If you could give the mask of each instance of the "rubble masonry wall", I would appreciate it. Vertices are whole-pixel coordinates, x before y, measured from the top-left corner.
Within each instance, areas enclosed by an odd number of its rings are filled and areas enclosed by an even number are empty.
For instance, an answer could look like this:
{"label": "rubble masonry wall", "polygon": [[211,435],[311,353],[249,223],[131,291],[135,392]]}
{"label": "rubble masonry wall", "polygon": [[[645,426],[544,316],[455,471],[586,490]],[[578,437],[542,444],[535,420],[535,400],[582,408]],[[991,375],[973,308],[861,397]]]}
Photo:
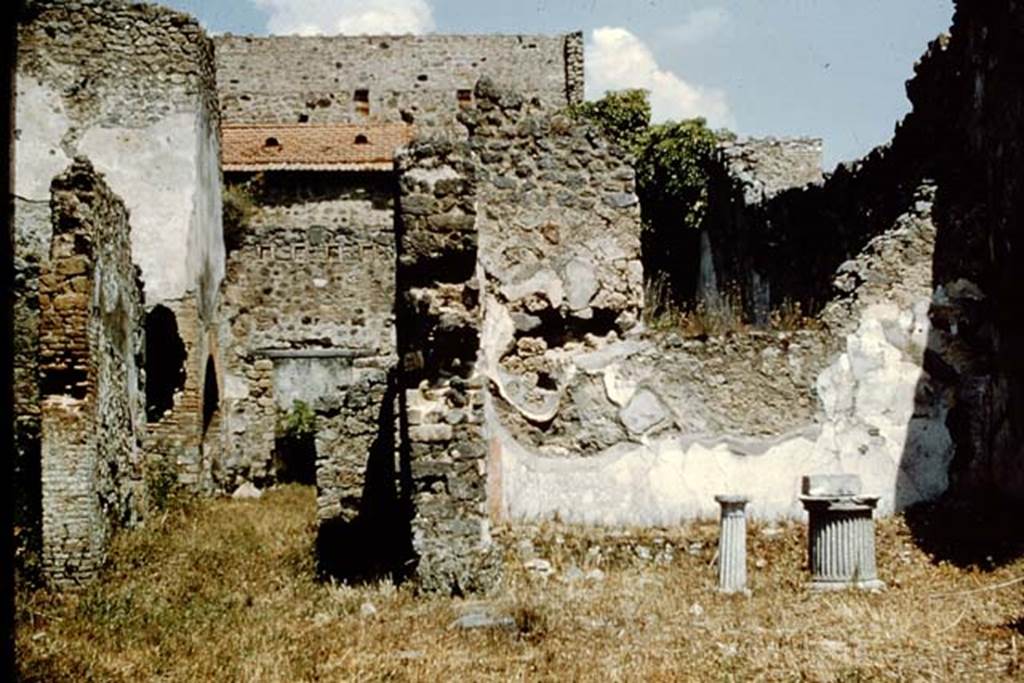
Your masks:
{"label": "rubble masonry wall", "polygon": [[85,159],[77,158],[68,170],[54,179],[51,208],[54,219],[51,253],[39,276],[39,302],[41,425],[42,562],[46,579],[65,586],[92,579],[103,563],[110,534],[115,527],[135,524],[145,510],[146,498],[141,446],[145,427],[143,375],[139,366],[144,352],[142,291],[137,269],[132,263],[127,210]]}
{"label": "rubble masonry wall", "polygon": [[[158,6],[97,0],[67,3],[44,0],[32,4],[19,28],[16,128],[16,260],[20,283],[16,294],[18,350],[18,414],[22,459],[30,462],[36,439],[32,432],[35,371],[32,358],[36,349],[34,279],[49,250],[50,224],[47,207],[49,182],[76,154],[86,154],[130,211],[133,259],[142,272],[147,310],[164,303],[176,314],[180,336],[187,347],[186,384],[175,397],[175,408],[149,428],[147,451],[174,460],[185,484],[201,488],[208,485],[209,462],[203,460],[202,392],[205,367],[212,357],[219,376],[215,331],[217,294],[225,266],[221,222],[218,118],[212,44],[193,18]],[[205,434],[209,450],[220,441]]]}
{"label": "rubble masonry wall", "polygon": [[[316,450],[319,519],[357,515],[368,451],[379,430],[378,422],[395,356],[394,309],[395,285],[394,181],[390,173],[306,173],[286,172],[263,175],[253,193],[255,212],[231,249],[222,294],[225,370],[225,427],[230,444],[217,466],[216,477],[221,487],[230,489],[245,480],[263,484],[280,479],[282,464],[275,459],[283,418],[299,400],[317,413]],[[228,181],[239,184],[252,177],[235,174]]]}
{"label": "rubble masonry wall", "polygon": [[[488,75],[555,106],[582,101],[583,69],[582,33],[554,36],[526,35],[439,35],[302,37],[296,36],[255,37],[226,35],[215,38],[219,91],[223,116],[226,123],[327,123],[377,121],[414,123],[421,131],[465,133],[454,119],[461,108],[471,105],[474,85],[481,76]],[[365,103],[355,102],[356,90],[367,90]]]}

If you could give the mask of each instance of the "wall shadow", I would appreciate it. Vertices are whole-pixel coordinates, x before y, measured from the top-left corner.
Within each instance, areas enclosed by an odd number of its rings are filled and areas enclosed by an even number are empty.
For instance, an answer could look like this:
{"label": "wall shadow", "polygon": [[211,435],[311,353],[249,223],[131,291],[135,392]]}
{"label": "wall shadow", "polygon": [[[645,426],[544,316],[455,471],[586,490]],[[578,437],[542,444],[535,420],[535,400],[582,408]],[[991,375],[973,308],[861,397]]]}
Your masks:
{"label": "wall shadow", "polygon": [[[1008,2],[976,3],[958,2],[951,35],[907,87],[914,105],[918,136],[934,143],[922,151],[932,160],[936,189],[932,217],[936,230],[928,343],[916,397],[915,414],[928,415],[941,392],[951,407],[944,419],[954,450],[947,492],[937,500],[907,509],[904,515],[916,543],[937,560],[987,570],[1024,556],[1024,381],[1024,311],[1019,298],[1024,289],[1024,273],[1019,255],[1024,252],[1024,39],[1024,9]],[[904,450],[905,463],[928,457],[926,421],[911,420]]]}
{"label": "wall shadow", "polygon": [[[692,240],[685,260],[695,273],[701,273],[701,285],[691,289],[693,302],[709,307],[725,303],[742,312],[743,320],[760,326],[767,325],[770,312],[790,308],[810,317],[817,314],[837,294],[849,294],[836,289],[837,275],[844,263],[858,255],[872,239],[886,232],[913,201],[921,173],[916,150],[906,144],[893,144],[875,149],[862,159],[837,166],[821,184],[789,188],[759,203],[747,203],[744,183],[723,166],[714,166],[710,175],[708,214],[703,227],[703,240]],[[716,285],[709,290],[706,283],[710,278]]]}
{"label": "wall shadow", "polygon": [[376,422],[376,435],[367,454],[365,478],[357,516],[349,522],[339,517],[321,522],[316,539],[318,569],[322,578],[331,578],[353,583],[364,583],[386,580],[401,582],[406,576],[405,568],[412,553],[411,528],[407,511],[410,507],[406,488],[399,485],[400,473],[396,469],[395,408],[397,393],[396,373],[393,368],[388,374],[386,394],[380,405]]}
{"label": "wall shadow", "polygon": [[[932,269],[933,298],[929,308],[930,327],[922,374],[915,396],[915,418],[909,423],[900,472],[924,468],[940,454],[933,452],[937,400],[944,393],[951,406],[944,420],[955,452],[948,471],[949,489],[938,499],[905,509],[905,518],[916,544],[938,560],[988,570],[1024,556],[1024,502],[1014,481],[1013,462],[1020,462],[1019,444],[1024,437],[1023,371],[1019,362],[1005,363],[1000,349],[1001,341],[1018,335],[1019,322],[1012,319],[1021,312],[1017,298],[998,295],[1001,271],[1012,266],[990,262],[990,245],[984,227],[994,221],[988,197],[976,187],[979,170],[965,165],[948,169],[939,180],[933,214],[937,234]],[[910,497],[909,484],[902,476],[896,483],[897,504]]]}

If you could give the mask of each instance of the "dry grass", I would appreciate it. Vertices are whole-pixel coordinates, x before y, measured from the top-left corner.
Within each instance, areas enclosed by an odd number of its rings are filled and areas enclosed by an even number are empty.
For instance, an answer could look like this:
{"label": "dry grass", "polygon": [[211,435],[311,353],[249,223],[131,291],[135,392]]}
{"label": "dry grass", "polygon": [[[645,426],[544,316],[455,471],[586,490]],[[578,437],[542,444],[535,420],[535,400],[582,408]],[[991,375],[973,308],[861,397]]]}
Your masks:
{"label": "dry grass", "polygon": [[[914,545],[902,520],[885,521],[879,527],[879,566],[890,589],[878,594],[812,594],[804,588],[803,529],[797,525],[750,529],[750,598],[714,592],[714,523],[631,537],[611,531],[584,531],[552,526],[517,530],[510,544],[508,577],[501,590],[485,602],[516,619],[512,629],[464,630],[451,625],[474,601],[422,596],[386,584],[352,587],[315,582],[312,556],[314,500],[310,490],[295,486],[270,491],[261,501],[214,501],[175,511],[119,538],[104,579],[76,595],[19,594],[18,654],[25,680],[57,681],[546,680],[1019,680],[1024,670],[1024,582],[1008,583],[1024,575],[1022,559],[987,573],[933,563]],[[535,552],[550,561],[557,572],[546,579],[525,569],[521,560]],[[586,575],[599,568],[604,577]]]}
{"label": "dry grass", "polygon": [[805,314],[800,303],[787,298],[768,313],[767,320],[761,325],[752,323],[739,286],[734,283],[726,287],[723,292],[712,301],[700,301],[682,308],[674,302],[665,279],[659,278],[647,285],[645,292],[646,323],[655,330],[675,332],[685,338],[697,338],[716,337],[732,334],[746,334],[753,330],[769,330],[779,332],[823,329],[823,324],[818,318]]}

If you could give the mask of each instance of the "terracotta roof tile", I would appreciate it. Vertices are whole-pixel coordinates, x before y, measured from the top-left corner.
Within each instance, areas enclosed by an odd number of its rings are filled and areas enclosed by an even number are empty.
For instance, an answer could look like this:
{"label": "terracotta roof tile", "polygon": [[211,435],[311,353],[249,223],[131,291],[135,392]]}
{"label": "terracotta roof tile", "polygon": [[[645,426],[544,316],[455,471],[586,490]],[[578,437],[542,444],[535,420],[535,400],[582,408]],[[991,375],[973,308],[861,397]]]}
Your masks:
{"label": "terracotta roof tile", "polygon": [[377,123],[371,124],[229,124],[222,126],[221,158],[224,171],[298,170],[391,170],[395,150],[411,141],[414,135],[414,127],[399,123]]}

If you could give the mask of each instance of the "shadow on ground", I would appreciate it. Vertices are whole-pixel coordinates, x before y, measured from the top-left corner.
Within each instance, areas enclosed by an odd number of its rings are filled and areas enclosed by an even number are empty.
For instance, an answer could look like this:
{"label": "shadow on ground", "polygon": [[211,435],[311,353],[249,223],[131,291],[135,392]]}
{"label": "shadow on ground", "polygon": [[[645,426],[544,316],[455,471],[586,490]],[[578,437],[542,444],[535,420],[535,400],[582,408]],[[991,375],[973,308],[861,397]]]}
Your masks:
{"label": "shadow on ground", "polygon": [[959,567],[973,567],[988,571],[1013,561],[1024,555],[1024,535],[1021,531],[1021,522],[1024,518],[1024,506],[1009,500],[963,500],[948,496],[938,501],[916,505],[905,511],[905,517],[916,544],[937,561],[947,561]]}
{"label": "shadow on ground", "polygon": [[337,518],[321,522],[316,539],[316,553],[321,578],[342,580],[349,583],[370,583],[383,580],[403,581],[412,551],[409,505],[405,489],[398,486],[398,473],[395,466],[395,407],[396,385],[394,376],[388,378],[388,388],[377,417],[377,434],[368,453],[364,486],[357,516],[351,521]]}

